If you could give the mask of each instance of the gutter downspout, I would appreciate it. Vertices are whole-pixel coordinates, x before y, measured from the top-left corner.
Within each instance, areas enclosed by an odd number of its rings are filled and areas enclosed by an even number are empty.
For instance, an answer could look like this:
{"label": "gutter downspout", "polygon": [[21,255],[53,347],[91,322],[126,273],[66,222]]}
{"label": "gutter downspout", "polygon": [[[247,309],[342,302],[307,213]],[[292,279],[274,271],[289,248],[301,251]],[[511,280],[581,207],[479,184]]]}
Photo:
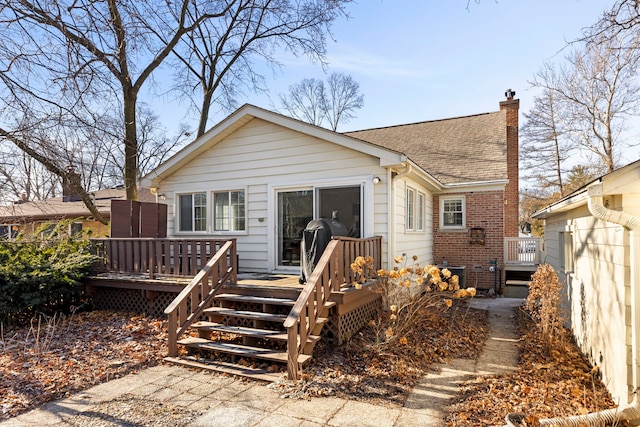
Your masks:
{"label": "gutter downspout", "polygon": [[[592,422],[618,422],[624,420],[636,422],[640,420],[640,402],[636,393],[640,385],[640,357],[639,353],[640,343],[640,337],[638,331],[640,325],[640,218],[621,211],[611,210],[604,206],[604,198],[603,183],[597,182],[588,187],[588,208],[591,214],[596,218],[622,226],[630,230],[630,269],[631,302],[632,338],[632,361],[633,367],[632,377],[634,398],[630,401],[630,405],[626,409],[615,408],[589,414],[560,418],[544,419],[540,420],[540,426],[577,426]],[[512,425],[506,416],[507,423]]]}
{"label": "gutter downspout", "polygon": [[[412,172],[412,167],[409,162],[406,167],[405,171],[394,176],[389,180],[390,184],[389,198],[388,204],[390,217],[388,221],[389,227],[389,239],[388,268],[393,267],[393,259],[396,254],[396,226],[395,222],[396,216],[396,207],[395,203],[396,195],[396,181]],[[392,177],[392,173],[390,170],[390,174]]]}

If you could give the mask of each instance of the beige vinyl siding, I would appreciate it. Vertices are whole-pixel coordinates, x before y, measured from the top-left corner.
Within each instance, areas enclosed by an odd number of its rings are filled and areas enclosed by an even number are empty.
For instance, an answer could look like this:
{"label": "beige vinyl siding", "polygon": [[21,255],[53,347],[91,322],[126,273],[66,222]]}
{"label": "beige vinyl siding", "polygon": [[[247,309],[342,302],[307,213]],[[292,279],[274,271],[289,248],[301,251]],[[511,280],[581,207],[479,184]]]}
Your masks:
{"label": "beige vinyl siding", "polygon": [[[623,227],[593,218],[583,207],[569,214],[572,218],[565,214],[547,221],[545,228],[545,243],[548,262],[552,265],[566,285],[566,294],[571,302],[570,311],[570,322],[576,341],[592,363],[600,367],[603,377],[603,381],[614,394],[613,399],[622,402],[626,401],[627,366],[620,362],[629,350],[625,345],[625,334],[629,331],[625,316],[625,294],[628,290],[628,254],[624,246],[628,233]],[[573,231],[575,261],[574,272],[565,276],[560,269],[558,234],[565,230]]]}
{"label": "beige vinyl siding", "polygon": [[[166,202],[169,206],[169,234],[177,236],[174,218],[174,199],[176,194],[186,192],[223,190],[244,189],[246,194],[247,231],[229,236],[237,238],[241,271],[268,271],[268,252],[274,246],[268,240],[269,228],[273,223],[268,216],[273,207],[268,206],[270,198],[269,193],[270,186],[278,187],[285,186],[295,187],[301,183],[321,183],[325,181],[338,182],[364,176],[375,176],[386,177],[386,170],[379,165],[380,159],[293,131],[259,119],[253,119],[161,183],[160,192],[167,196]],[[386,185],[381,183],[373,187],[373,204],[375,212],[368,212],[367,222],[372,217],[374,234],[387,238]],[[225,238],[226,234],[209,234]]]}
{"label": "beige vinyl siding", "polygon": [[[433,264],[433,196],[426,188],[411,180],[405,179],[401,179],[396,182],[395,200],[395,224],[396,248],[394,256],[406,254],[409,259],[415,255],[421,265]],[[406,200],[408,186],[425,195],[424,224],[424,230],[418,231],[407,231],[405,214],[407,209]],[[416,192],[415,204],[419,200]],[[417,216],[414,221],[417,225]]]}

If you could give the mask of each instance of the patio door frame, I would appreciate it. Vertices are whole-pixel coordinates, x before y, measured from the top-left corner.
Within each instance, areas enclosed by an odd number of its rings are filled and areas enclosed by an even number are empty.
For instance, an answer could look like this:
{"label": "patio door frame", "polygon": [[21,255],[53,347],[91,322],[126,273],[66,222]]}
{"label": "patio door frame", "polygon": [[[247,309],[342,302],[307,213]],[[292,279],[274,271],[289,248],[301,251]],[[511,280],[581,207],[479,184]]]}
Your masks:
{"label": "patio door frame", "polygon": [[333,188],[354,187],[360,186],[361,190],[361,219],[362,223],[361,232],[363,237],[373,236],[374,225],[373,198],[373,175],[368,175],[339,178],[341,179],[322,179],[311,181],[303,181],[292,183],[268,184],[268,251],[267,256],[268,268],[270,272],[279,272],[297,274],[300,270],[300,266],[288,266],[278,265],[278,192],[313,190],[313,216],[316,220],[319,211],[318,206],[317,193],[319,189]]}

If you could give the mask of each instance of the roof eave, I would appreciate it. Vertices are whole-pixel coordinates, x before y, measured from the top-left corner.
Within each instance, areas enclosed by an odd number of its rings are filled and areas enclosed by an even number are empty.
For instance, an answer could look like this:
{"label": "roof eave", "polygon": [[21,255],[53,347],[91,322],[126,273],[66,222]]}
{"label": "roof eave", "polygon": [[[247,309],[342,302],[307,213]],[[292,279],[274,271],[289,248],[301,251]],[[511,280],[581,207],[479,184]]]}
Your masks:
{"label": "roof eave", "polygon": [[545,219],[553,214],[568,211],[587,204],[588,198],[587,188],[585,188],[579,192],[575,193],[552,204],[543,209],[532,214],[530,218],[537,219]]}
{"label": "roof eave", "polygon": [[484,191],[503,190],[508,183],[508,179],[500,179],[496,180],[475,181],[456,183],[449,183],[443,185],[442,193],[464,192],[475,191]]}
{"label": "roof eave", "polygon": [[202,152],[208,149],[234,131],[255,118],[267,121],[286,128],[373,156],[379,158],[381,167],[385,167],[400,164],[406,160],[406,156],[402,153],[376,145],[366,141],[345,135],[313,125],[248,104],[245,104],[233,113],[209,130],[202,136],[186,146],[173,156],[142,178],[140,182],[143,187],[158,188],[164,179],[195,158]]}

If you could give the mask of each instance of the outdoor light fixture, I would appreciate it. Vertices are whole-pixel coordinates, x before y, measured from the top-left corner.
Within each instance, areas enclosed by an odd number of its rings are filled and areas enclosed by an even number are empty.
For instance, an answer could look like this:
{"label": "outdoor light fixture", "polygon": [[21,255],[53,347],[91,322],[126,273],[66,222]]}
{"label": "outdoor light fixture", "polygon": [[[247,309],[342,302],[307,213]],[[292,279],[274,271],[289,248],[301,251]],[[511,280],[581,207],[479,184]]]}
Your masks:
{"label": "outdoor light fixture", "polygon": [[162,194],[159,194],[158,197],[159,200],[164,200],[162,201],[166,200],[167,197],[166,196],[163,192]]}
{"label": "outdoor light fixture", "polygon": [[377,184],[381,182],[381,179],[380,178],[376,176],[377,177],[374,177],[372,181],[374,183],[372,184]]}

